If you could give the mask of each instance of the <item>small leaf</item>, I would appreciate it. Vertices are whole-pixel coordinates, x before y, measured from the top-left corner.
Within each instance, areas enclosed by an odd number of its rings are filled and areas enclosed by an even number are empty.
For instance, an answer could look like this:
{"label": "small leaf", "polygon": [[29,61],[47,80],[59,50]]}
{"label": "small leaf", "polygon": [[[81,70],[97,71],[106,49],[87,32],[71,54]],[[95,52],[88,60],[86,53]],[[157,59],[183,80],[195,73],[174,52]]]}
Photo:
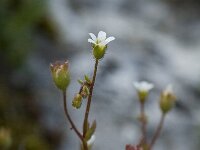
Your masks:
{"label": "small leaf", "polygon": [[84,77],[87,83],[90,84],[92,83],[90,79],[86,74]]}
{"label": "small leaf", "polygon": [[79,84],[83,85],[84,82],[80,79],[77,80]]}
{"label": "small leaf", "polygon": [[90,128],[87,130],[85,138],[87,140],[89,140],[94,133],[96,129],[96,120],[94,120]]}

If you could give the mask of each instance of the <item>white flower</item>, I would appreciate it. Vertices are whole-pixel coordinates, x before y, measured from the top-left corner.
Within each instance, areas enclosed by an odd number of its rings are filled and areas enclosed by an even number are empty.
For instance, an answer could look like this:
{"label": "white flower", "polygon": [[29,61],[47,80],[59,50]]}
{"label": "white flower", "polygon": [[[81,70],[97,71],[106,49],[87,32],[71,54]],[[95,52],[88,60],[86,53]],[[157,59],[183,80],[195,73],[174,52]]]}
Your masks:
{"label": "white flower", "polygon": [[143,82],[134,82],[134,87],[135,87],[137,91],[142,92],[148,92],[155,86],[151,83],[149,83],[145,81],[141,81]]}
{"label": "white flower", "polygon": [[97,38],[93,33],[89,33],[89,35],[92,37],[88,39],[88,42],[92,44],[93,51],[93,55],[96,60],[99,60],[103,58],[105,54],[105,52],[107,48],[107,44],[115,39],[113,36],[106,38],[106,33],[102,31],[99,32]]}
{"label": "white flower", "polygon": [[98,45],[102,47],[103,46],[104,47],[105,46],[110,42],[116,39],[114,38],[116,37],[111,36],[111,37],[106,38],[106,33],[102,31],[99,32],[97,38],[93,33],[89,33],[89,35],[92,37],[88,39],[88,42],[94,44],[94,45]]}
{"label": "white flower", "polygon": [[90,139],[87,141],[87,145],[89,146],[93,145],[94,142],[96,138],[95,135],[92,135]]}

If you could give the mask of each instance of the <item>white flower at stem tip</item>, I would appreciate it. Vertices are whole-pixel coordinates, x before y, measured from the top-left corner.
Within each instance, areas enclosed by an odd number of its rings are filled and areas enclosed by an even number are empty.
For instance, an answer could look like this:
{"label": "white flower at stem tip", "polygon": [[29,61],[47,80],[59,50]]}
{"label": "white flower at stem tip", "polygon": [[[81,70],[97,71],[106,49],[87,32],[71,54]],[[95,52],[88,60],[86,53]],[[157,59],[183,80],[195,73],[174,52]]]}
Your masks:
{"label": "white flower at stem tip", "polygon": [[146,100],[150,90],[155,86],[151,83],[145,82],[147,81],[143,81],[141,82],[135,82],[134,85],[138,93],[138,96],[141,103],[144,104]]}
{"label": "white flower at stem tip", "polygon": [[89,35],[92,37],[88,39],[88,42],[94,44],[94,45],[105,46],[110,42],[116,39],[114,38],[116,37],[111,36],[111,37],[106,38],[106,33],[104,31],[100,31],[98,34],[97,38],[93,33],[89,33]]}
{"label": "white flower at stem tip", "polygon": [[88,39],[88,42],[92,44],[93,51],[93,55],[96,60],[99,60],[103,58],[105,54],[105,52],[107,48],[107,44],[115,39],[113,36],[106,38],[106,33],[102,31],[99,32],[97,38],[93,33],[89,33],[89,35],[92,37]]}
{"label": "white flower at stem tip", "polygon": [[149,83],[145,81],[140,81],[142,82],[135,82],[133,83],[135,88],[136,88],[137,91],[142,92],[149,92],[152,88],[153,90],[154,85],[151,83]]}

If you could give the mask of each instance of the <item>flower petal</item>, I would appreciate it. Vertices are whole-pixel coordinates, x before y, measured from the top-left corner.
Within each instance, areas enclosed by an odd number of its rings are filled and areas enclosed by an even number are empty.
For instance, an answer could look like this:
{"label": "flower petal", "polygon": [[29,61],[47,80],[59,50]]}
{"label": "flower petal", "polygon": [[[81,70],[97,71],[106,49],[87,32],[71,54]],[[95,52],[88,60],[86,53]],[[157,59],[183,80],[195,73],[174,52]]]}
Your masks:
{"label": "flower petal", "polygon": [[151,90],[154,86],[154,85],[145,81],[141,81],[143,82],[135,82],[134,85],[136,89],[136,90],[141,91],[146,91],[147,92]]}
{"label": "flower petal", "polygon": [[106,33],[102,31],[101,30],[98,34],[98,40],[103,41],[106,39]]}
{"label": "flower petal", "polygon": [[104,43],[106,45],[110,42],[116,39],[115,38],[115,37],[112,36],[112,37],[107,38]]}
{"label": "flower petal", "polygon": [[97,38],[96,37],[93,33],[89,33],[90,37],[91,35],[92,40],[96,41]]}
{"label": "flower petal", "polygon": [[96,44],[94,40],[90,39],[88,39],[88,42],[91,43]]}

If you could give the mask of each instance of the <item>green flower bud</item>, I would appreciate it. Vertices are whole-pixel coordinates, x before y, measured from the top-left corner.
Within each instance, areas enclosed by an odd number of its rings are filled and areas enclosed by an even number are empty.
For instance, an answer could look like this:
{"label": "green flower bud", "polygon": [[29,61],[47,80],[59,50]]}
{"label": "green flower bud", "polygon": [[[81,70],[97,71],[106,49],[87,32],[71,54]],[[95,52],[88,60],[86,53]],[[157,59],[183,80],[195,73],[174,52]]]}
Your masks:
{"label": "green flower bud", "polygon": [[68,63],[67,61],[63,62],[61,62],[57,61],[56,63],[52,64],[50,64],[51,71],[53,79],[54,82],[58,89],[65,91],[68,86],[70,82],[70,77]]}
{"label": "green flower bud", "polygon": [[98,60],[104,57],[106,49],[107,49],[107,46],[105,45],[94,45],[93,48],[93,53],[94,57]]}
{"label": "green flower bud", "polygon": [[89,90],[87,86],[85,85],[84,85],[81,91],[81,93],[80,93],[83,98],[87,98],[89,94]]}
{"label": "green flower bud", "polygon": [[10,147],[12,142],[11,135],[10,136],[10,131],[8,129],[2,128],[0,130],[0,149],[6,149]]}
{"label": "green flower bud", "polygon": [[161,93],[160,102],[160,107],[161,111],[165,114],[171,110],[174,105],[176,98],[174,94],[173,93],[172,87],[170,84],[166,89],[166,90]]}
{"label": "green flower bud", "polygon": [[72,106],[76,108],[77,109],[79,109],[81,107],[82,103],[82,96],[80,94],[76,94],[72,102]]}

